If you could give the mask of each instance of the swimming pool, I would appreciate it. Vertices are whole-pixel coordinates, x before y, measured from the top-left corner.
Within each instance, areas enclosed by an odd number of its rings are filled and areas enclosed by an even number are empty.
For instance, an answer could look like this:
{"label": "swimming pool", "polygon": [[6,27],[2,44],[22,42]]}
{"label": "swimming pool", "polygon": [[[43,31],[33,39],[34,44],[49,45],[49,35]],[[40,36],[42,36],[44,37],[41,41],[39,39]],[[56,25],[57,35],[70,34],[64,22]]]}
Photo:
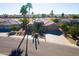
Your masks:
{"label": "swimming pool", "polygon": [[10,29],[0,29],[0,32],[10,32],[12,30]]}
{"label": "swimming pool", "polygon": [[54,30],[50,30],[45,33],[50,34],[59,35],[57,36],[64,34],[58,29]]}

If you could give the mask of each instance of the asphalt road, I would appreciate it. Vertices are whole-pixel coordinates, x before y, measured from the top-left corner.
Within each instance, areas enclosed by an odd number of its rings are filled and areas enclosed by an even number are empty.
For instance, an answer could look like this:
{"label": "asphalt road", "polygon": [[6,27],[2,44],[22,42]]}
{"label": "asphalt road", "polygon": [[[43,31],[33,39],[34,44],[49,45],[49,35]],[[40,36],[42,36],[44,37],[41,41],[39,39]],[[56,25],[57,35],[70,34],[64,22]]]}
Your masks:
{"label": "asphalt road", "polygon": [[[34,44],[33,44],[31,39],[29,39],[29,40],[28,44],[29,42],[28,47],[28,55],[31,56],[79,56],[79,48],[67,46],[59,44],[54,43],[50,43],[46,42],[46,44],[44,41],[40,41],[40,45],[39,43],[38,48],[36,51]],[[15,38],[16,37],[12,38],[14,37],[9,37],[5,36],[5,37],[0,36],[0,53],[2,54],[9,55],[11,51],[11,50],[16,49],[19,44],[19,42],[20,42],[22,38],[17,38],[19,37]],[[21,55],[24,55],[25,54],[25,39],[21,47],[21,49],[23,49],[24,50],[24,53]]]}

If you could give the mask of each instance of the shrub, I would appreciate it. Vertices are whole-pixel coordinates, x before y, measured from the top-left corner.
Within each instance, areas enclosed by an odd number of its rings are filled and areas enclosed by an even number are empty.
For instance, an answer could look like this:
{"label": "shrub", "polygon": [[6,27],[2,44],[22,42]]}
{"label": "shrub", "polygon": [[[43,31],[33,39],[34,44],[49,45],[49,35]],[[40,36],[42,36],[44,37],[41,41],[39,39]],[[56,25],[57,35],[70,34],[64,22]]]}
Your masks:
{"label": "shrub", "polygon": [[11,30],[16,31],[17,29],[16,25],[11,25]]}
{"label": "shrub", "polygon": [[69,28],[68,24],[64,23],[60,24],[60,28],[64,31],[62,32],[66,32],[70,29]]}
{"label": "shrub", "polygon": [[65,34],[69,34],[73,37],[77,39],[77,38],[79,35],[79,24],[74,24],[70,25],[65,23],[61,23],[63,24],[60,24],[60,27],[64,33]]}
{"label": "shrub", "polygon": [[79,18],[79,14],[72,14],[68,16],[72,18],[74,19],[75,18]]}
{"label": "shrub", "polygon": [[75,25],[70,26],[68,33],[72,35],[79,36],[79,25],[77,24],[73,24]]}
{"label": "shrub", "polygon": [[57,23],[60,19],[58,18],[49,18],[49,20]]}

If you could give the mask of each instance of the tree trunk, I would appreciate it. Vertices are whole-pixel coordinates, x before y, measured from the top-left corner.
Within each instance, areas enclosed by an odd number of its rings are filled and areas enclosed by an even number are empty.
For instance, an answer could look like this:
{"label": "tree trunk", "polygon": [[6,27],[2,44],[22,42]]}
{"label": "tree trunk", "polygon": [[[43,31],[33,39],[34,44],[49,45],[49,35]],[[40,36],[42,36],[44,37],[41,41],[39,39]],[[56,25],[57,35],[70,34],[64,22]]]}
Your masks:
{"label": "tree trunk", "polygon": [[65,32],[63,32],[64,36],[67,37],[67,33]]}
{"label": "tree trunk", "polygon": [[28,35],[27,33],[26,44],[26,51],[25,56],[28,56],[27,49],[28,51]]}
{"label": "tree trunk", "polygon": [[[26,22],[25,31],[24,37],[27,33],[26,43],[26,47],[25,56],[28,56],[27,49],[28,51],[28,26]],[[25,20],[25,15],[23,15],[23,16]]]}
{"label": "tree trunk", "polygon": [[[27,27],[26,30],[27,34],[26,43],[26,51],[25,56],[28,56],[27,49],[28,51],[28,25],[26,23]],[[28,20],[30,17],[30,8],[29,11],[29,17]]]}
{"label": "tree trunk", "polygon": [[26,24],[27,25],[26,30],[27,37],[26,40],[26,51],[25,56],[28,56],[27,49],[28,51],[28,25]]}

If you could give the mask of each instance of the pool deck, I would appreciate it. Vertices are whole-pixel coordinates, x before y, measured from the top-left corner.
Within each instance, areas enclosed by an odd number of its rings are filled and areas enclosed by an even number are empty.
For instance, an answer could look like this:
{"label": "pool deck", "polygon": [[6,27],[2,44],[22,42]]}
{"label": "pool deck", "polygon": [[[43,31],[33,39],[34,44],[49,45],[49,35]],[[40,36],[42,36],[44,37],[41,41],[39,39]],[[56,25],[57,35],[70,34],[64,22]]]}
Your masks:
{"label": "pool deck", "polygon": [[[32,42],[32,38],[29,34],[29,40],[28,44],[29,42],[28,46],[29,44],[28,48],[28,52],[29,56],[64,56],[62,55],[67,56],[75,56],[73,55],[79,56],[79,47],[78,47],[75,45],[71,43],[69,43],[71,42],[62,35],[59,36],[50,34],[46,34],[46,43],[44,39],[40,39],[40,44],[38,46],[38,50],[35,50],[35,47],[33,43]],[[14,35],[9,37],[8,38],[7,33],[0,33],[0,53],[7,55],[9,55],[9,54],[11,51],[12,50],[16,48],[17,48],[18,45],[22,38],[22,36],[16,36]],[[25,39],[21,47],[25,52]],[[24,53],[23,54],[24,56]]]}
{"label": "pool deck", "polygon": [[[71,46],[74,47],[72,46],[77,47],[76,45],[71,43],[69,40],[62,35],[59,36],[51,34],[46,34],[46,42],[55,43],[65,45]],[[19,38],[22,38],[24,36],[19,36],[13,35],[9,37]],[[9,33],[0,33],[0,36],[7,37],[7,34]],[[45,40],[40,38],[39,39],[39,40],[45,42]],[[29,35],[29,39],[32,39],[31,35]]]}

